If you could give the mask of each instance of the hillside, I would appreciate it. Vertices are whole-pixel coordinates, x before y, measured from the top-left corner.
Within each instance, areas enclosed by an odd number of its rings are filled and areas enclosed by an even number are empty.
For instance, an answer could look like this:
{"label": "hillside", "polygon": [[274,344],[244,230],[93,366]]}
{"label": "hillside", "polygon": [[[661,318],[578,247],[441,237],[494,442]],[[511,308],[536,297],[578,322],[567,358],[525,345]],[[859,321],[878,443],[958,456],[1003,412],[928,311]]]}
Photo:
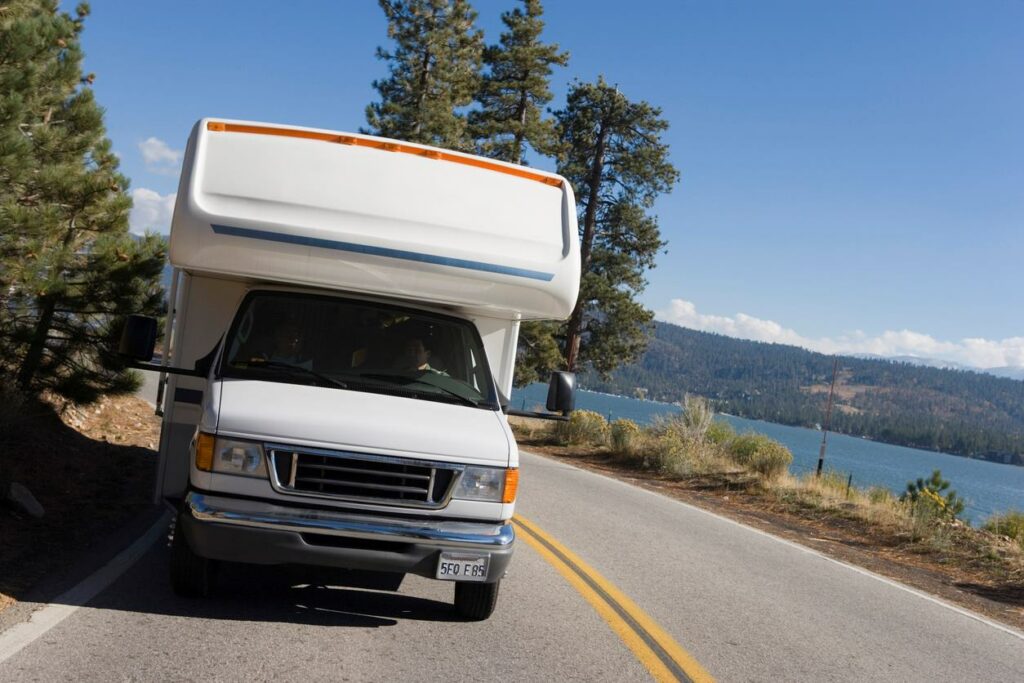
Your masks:
{"label": "hillside", "polygon": [[[835,431],[896,444],[1024,465],[1024,382],[965,370],[944,369],[878,359],[841,357],[832,427]],[[608,381],[591,375],[581,378],[587,388],[630,396],[642,395],[655,400],[678,401],[686,392],[713,398],[719,411],[785,424],[812,427],[823,422],[833,362],[832,357],[791,346],[753,342],[693,330],[658,322],[648,350],[638,362],[617,370]]]}

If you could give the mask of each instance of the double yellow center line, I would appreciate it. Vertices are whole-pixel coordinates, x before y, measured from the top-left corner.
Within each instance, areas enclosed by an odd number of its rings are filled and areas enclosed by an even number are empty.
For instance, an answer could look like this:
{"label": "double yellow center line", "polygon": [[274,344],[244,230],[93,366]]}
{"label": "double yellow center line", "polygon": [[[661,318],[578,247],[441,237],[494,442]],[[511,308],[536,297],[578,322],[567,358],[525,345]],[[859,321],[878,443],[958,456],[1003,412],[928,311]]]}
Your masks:
{"label": "double yellow center line", "polygon": [[592,606],[647,669],[656,681],[692,681],[696,683],[709,682],[715,680],[675,640],[660,627],[631,600],[594,569],[531,522],[517,515],[513,521],[522,533],[521,537],[557,570]]}

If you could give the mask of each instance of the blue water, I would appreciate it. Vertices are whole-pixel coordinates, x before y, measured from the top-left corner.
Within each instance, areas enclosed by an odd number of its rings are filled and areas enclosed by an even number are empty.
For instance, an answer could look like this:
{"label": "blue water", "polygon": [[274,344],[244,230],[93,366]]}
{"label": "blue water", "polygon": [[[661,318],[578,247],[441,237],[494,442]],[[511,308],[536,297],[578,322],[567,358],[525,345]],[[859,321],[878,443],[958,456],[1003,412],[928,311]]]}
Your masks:
{"label": "blue water", "polygon": [[[853,475],[853,484],[860,487],[883,486],[897,493],[904,491],[908,481],[928,476],[937,468],[967,504],[963,517],[976,525],[994,513],[1011,509],[1024,510],[1024,467],[994,463],[941,453],[890,445],[838,434],[829,434],[825,464],[826,468]],[[822,436],[820,431],[728,416],[722,416],[739,432],[760,432],[782,443],[793,452],[794,460],[790,469],[795,474],[812,471],[816,468]],[[609,419],[628,418],[640,424],[648,424],[657,416],[681,412],[678,405],[639,400],[580,390],[577,395],[577,408],[596,411]],[[539,409],[546,399],[546,385],[535,384],[512,392],[511,405],[516,408]]]}

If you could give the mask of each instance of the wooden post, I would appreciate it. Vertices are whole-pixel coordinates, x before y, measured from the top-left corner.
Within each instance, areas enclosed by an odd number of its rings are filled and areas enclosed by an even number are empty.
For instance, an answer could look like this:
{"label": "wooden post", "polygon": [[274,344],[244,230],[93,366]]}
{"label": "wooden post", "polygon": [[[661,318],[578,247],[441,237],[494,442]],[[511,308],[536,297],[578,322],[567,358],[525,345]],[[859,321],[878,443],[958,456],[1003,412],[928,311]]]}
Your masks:
{"label": "wooden post", "polygon": [[819,456],[816,473],[817,478],[821,476],[826,451],[827,441],[827,437],[830,425],[830,418],[832,409],[834,392],[838,366],[838,357],[834,357],[834,361],[833,372],[827,407],[825,424],[823,433],[823,437],[819,452]]}

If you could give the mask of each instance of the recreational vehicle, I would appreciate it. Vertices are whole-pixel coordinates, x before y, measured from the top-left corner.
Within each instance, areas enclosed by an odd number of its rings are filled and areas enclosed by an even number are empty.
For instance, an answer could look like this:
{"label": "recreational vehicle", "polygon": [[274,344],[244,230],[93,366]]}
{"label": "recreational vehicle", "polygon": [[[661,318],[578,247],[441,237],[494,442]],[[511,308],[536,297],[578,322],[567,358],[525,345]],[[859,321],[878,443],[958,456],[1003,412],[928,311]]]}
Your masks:
{"label": "recreational vehicle", "polygon": [[[197,123],[188,141],[171,228],[169,252],[173,273],[161,371],[166,379],[156,498],[174,504],[177,514],[172,544],[171,579],[176,592],[193,597],[209,593],[221,562],[320,566],[342,574],[373,574],[394,588],[408,573],[454,582],[454,605],[469,620],[490,616],[514,546],[513,516],[519,476],[517,446],[506,420],[521,321],[566,319],[576,303],[581,268],[572,187],[559,175],[460,153],[371,136],[211,118]],[[121,351],[140,361],[151,359],[156,321],[133,317],[125,329]],[[547,409],[563,416],[572,409],[573,376],[554,374]]]}

